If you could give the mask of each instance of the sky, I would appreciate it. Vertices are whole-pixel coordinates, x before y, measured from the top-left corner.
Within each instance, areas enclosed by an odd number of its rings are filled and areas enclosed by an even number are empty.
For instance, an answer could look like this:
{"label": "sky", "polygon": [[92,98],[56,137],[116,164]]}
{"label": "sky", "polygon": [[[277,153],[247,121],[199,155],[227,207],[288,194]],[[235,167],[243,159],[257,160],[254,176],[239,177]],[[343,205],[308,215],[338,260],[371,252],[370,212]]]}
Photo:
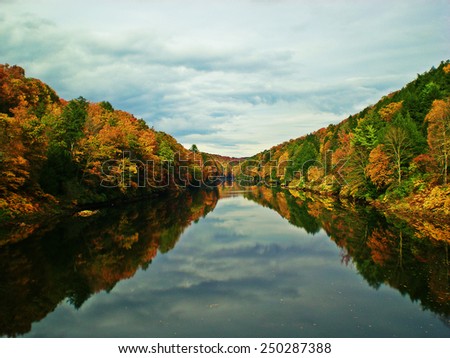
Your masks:
{"label": "sky", "polygon": [[166,131],[188,148],[195,143],[201,151],[233,156],[249,156],[284,141],[304,135],[332,123],[336,123],[374,103],[383,96],[402,87],[422,73],[450,58],[450,0],[392,0],[388,1],[332,0],[241,0],[237,1],[129,0],[68,1],[60,0],[0,0],[0,63],[16,64],[25,68],[27,76],[42,79],[66,100],[82,96],[93,102],[107,100],[116,108],[130,112],[158,130]]}

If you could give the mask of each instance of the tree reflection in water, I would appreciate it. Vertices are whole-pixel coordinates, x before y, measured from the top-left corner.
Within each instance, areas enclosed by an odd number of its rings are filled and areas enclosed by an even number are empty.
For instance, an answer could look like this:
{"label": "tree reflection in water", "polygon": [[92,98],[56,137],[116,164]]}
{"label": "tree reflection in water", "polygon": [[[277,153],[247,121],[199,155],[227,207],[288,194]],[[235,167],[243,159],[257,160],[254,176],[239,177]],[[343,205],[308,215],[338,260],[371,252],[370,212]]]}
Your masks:
{"label": "tree reflection in water", "polygon": [[32,323],[42,319],[66,298],[75,308],[80,308],[91,295],[102,290],[111,291],[118,281],[132,277],[138,269],[147,269],[158,252],[165,253],[173,248],[185,228],[214,209],[219,196],[217,190],[202,191],[184,192],[177,196],[164,196],[150,201],[127,205],[117,209],[103,209],[96,215],[86,218],[75,217],[60,221],[44,233],[32,235],[25,240],[15,244],[6,245],[0,248],[0,335],[15,336],[30,331]]}
{"label": "tree reflection in water", "polygon": [[21,242],[0,246],[0,335],[17,336],[30,331],[32,323],[41,320],[56,308],[60,302],[66,300],[79,309],[90,296],[104,290],[108,292],[121,280],[132,277],[140,269],[146,270],[158,252],[165,253],[173,249],[185,228],[214,210],[219,199],[241,195],[248,199],[277,212],[291,224],[313,235],[323,229],[341,250],[342,263],[354,266],[372,288],[378,289],[383,283],[391,286],[414,301],[419,301],[423,309],[436,313],[445,324],[449,325],[450,309],[448,239],[449,228],[441,228],[440,240],[424,238],[425,233],[402,222],[382,215],[370,208],[326,197],[319,197],[294,191],[274,190],[263,187],[238,188],[234,185],[224,185],[213,190],[186,191],[176,196],[167,196],[121,207],[100,210],[99,214],[86,218],[74,217],[63,220],[46,229],[31,235]]}
{"label": "tree reflection in water", "polygon": [[[450,227],[440,228],[441,235],[434,237],[427,237],[425,232],[418,227],[414,228],[401,221],[383,215],[370,207],[358,205],[347,201],[341,201],[328,197],[320,197],[297,191],[275,190],[263,187],[256,187],[246,193],[245,197],[262,205],[276,211],[293,225],[300,227],[313,234],[323,228],[331,239],[342,249],[342,263],[353,264],[371,287],[378,289],[382,283],[397,289],[402,295],[408,295],[412,301],[419,301],[423,308],[437,313],[446,324],[450,325],[449,251],[448,247],[450,240]],[[429,229],[430,225],[422,224]]]}

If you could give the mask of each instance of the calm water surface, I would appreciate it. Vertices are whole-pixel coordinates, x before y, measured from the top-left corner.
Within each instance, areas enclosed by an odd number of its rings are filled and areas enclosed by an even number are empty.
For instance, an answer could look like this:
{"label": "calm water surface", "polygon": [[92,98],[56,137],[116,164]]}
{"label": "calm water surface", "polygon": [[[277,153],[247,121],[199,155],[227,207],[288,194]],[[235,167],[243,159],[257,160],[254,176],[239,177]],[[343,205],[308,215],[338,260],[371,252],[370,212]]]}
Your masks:
{"label": "calm water surface", "polygon": [[238,189],[232,186],[218,190],[193,192],[123,207],[106,209],[89,218],[70,218],[35,233],[19,243],[0,246],[0,334],[6,336],[47,337],[450,337],[449,268],[447,244],[416,238],[413,231],[402,223],[392,222],[368,209],[295,194],[263,188]]}

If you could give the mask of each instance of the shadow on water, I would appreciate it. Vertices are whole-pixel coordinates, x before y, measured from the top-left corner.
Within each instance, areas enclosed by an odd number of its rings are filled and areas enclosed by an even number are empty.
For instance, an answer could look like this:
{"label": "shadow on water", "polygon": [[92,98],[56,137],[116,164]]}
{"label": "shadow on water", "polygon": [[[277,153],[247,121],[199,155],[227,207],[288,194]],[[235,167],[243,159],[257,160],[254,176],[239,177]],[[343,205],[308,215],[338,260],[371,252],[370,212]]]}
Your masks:
{"label": "shadow on water", "polygon": [[187,191],[177,196],[167,196],[117,208],[102,209],[97,215],[85,218],[78,217],[68,218],[56,223],[46,231],[34,234],[21,242],[0,246],[0,335],[15,336],[30,332],[32,323],[42,320],[65,299],[78,310],[93,294],[103,291],[111,291],[119,280],[130,278],[140,269],[146,270],[158,252],[163,254],[173,249],[185,228],[214,210],[219,199],[240,196],[276,211],[293,225],[313,235],[323,229],[341,250],[341,261],[343,265],[354,265],[358,272],[371,287],[377,289],[383,284],[388,285],[435,314],[448,326],[450,314],[449,265],[448,242],[421,239],[416,231],[402,222],[390,219],[369,208],[358,206],[348,202],[337,202],[329,198],[320,198],[295,192],[257,187],[242,190],[234,187],[225,186],[212,190]]}

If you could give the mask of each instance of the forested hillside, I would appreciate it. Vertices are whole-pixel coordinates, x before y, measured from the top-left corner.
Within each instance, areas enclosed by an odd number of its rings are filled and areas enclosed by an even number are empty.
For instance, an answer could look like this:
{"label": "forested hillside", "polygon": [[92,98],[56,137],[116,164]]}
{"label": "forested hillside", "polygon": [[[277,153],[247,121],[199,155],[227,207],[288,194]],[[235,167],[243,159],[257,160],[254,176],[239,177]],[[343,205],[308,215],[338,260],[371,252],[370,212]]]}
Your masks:
{"label": "forested hillside", "polygon": [[257,154],[245,163],[243,173],[254,182],[263,182],[267,184],[283,185],[304,190],[309,190],[371,201],[376,200],[378,204],[400,202],[443,214],[450,214],[449,162],[450,158],[450,62],[446,61],[415,79],[400,90],[387,95],[375,104],[335,125],[330,125],[306,136],[294,139]]}
{"label": "forested hillside", "polygon": [[114,109],[109,102],[91,103],[82,97],[67,101],[60,98],[49,86],[37,79],[25,78],[25,71],[19,66],[0,65],[0,222],[8,222],[12,219],[45,211],[71,207],[78,205],[129,199],[169,190],[176,190],[188,186],[198,186],[213,180],[215,175],[222,174],[218,158],[199,152],[195,145],[188,151],[168,134],[149,128],[145,121],[123,111]]}
{"label": "forested hillside", "polygon": [[116,109],[108,102],[92,103],[81,97],[67,101],[61,98],[49,86],[37,79],[27,78],[23,69],[17,66],[0,65],[0,223],[46,211],[59,210],[89,204],[131,199],[165,191],[173,191],[186,187],[217,183],[217,176],[240,177],[244,183],[257,184],[284,185],[301,190],[309,190],[370,201],[382,206],[403,203],[409,207],[418,207],[440,215],[450,215],[449,159],[450,153],[450,62],[446,61],[415,79],[403,88],[384,97],[377,103],[335,125],[330,125],[315,132],[289,141],[257,154],[241,163],[239,159],[203,153],[194,145],[188,150],[169,135],[149,127],[144,120],[135,118],[132,114]]}

